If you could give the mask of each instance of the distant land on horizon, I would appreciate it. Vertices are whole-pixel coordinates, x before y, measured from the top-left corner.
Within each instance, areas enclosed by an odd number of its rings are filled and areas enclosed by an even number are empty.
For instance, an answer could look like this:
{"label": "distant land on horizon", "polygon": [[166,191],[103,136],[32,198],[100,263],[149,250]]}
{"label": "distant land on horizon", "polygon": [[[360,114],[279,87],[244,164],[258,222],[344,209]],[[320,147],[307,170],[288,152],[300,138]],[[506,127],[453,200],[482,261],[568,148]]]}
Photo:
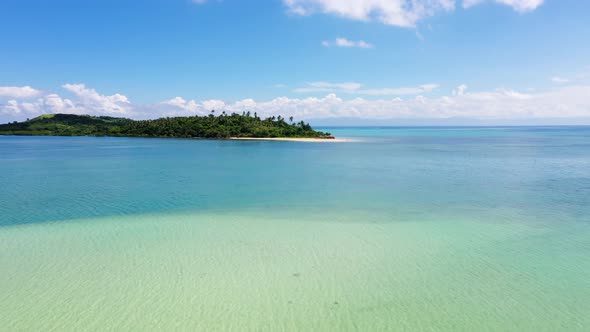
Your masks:
{"label": "distant land on horizon", "polygon": [[242,114],[228,114],[224,112],[216,116],[213,111],[207,116],[177,117],[162,118],[151,120],[136,120],[104,116],[77,115],[71,114],[47,114],[21,122],[14,122],[0,125],[0,135],[41,136],[102,136],[125,137],[161,137],[184,138],[209,138],[216,139],[239,138],[309,138],[332,139],[331,134],[314,130],[309,124],[302,121],[295,123],[291,117],[288,121],[280,116],[262,119],[255,114],[251,116],[249,112]]}

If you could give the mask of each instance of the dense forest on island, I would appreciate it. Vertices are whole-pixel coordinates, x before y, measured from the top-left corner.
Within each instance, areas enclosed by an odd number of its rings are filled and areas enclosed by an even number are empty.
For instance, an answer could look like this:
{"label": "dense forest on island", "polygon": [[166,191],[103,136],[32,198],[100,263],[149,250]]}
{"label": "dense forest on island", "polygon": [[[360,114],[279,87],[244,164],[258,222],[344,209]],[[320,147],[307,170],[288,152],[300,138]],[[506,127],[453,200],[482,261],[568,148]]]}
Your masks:
{"label": "dense forest on island", "polygon": [[332,138],[329,133],[316,131],[308,124],[302,121],[294,123],[293,118],[285,119],[281,116],[262,119],[255,113],[229,114],[223,113],[216,115],[213,110],[208,116],[172,117],[149,120],[135,120],[113,117],[66,114],[47,114],[22,122],[16,122],[0,125],[0,135],[58,136],[104,136],[127,137],[166,137],[189,138],[211,138],[222,139],[235,137],[268,138],[284,137],[291,138]]}

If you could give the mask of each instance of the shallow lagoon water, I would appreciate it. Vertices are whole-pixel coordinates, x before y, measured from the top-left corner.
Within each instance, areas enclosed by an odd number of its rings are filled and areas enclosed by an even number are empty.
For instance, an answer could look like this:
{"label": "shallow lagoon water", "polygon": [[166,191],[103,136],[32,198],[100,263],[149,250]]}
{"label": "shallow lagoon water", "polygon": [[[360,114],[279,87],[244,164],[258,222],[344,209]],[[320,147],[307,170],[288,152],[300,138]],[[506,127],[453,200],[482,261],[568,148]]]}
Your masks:
{"label": "shallow lagoon water", "polygon": [[359,142],[336,144],[287,142],[256,142],[103,138],[0,137],[0,326],[8,330],[339,330],[528,331],[587,330],[590,325],[590,149],[590,129],[581,127],[547,128],[329,128],[338,136],[355,137]]}

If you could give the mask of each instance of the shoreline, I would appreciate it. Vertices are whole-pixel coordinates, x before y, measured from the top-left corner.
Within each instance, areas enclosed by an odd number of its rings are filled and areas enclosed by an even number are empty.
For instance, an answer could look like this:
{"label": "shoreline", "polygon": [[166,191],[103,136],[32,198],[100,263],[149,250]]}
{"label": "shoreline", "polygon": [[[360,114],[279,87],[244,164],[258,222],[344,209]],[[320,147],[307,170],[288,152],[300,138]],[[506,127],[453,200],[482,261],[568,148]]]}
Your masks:
{"label": "shoreline", "polygon": [[260,141],[280,141],[303,142],[317,142],[336,143],[351,142],[351,140],[339,138],[325,139],[327,138],[298,138],[280,137],[272,138],[270,137],[266,138],[244,137],[230,137],[229,140]]}
{"label": "shoreline", "polygon": [[255,137],[237,137],[221,138],[199,137],[181,137],[159,136],[107,136],[85,135],[37,135],[9,134],[11,135],[0,134],[0,138],[3,137],[53,137],[72,138],[76,137],[97,138],[132,138],[155,139],[177,139],[200,140],[241,140],[264,141],[282,141],[305,142],[329,142],[333,143],[356,142],[359,140],[343,138],[334,138],[330,139],[322,138],[300,138],[278,137],[259,138]]}

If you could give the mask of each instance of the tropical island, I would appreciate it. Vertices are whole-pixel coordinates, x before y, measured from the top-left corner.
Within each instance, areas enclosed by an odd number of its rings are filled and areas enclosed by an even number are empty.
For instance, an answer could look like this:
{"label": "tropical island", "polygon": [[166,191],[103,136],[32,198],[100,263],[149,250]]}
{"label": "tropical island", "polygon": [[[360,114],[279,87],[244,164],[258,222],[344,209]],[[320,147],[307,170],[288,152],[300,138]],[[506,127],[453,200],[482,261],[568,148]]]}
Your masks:
{"label": "tropical island", "polygon": [[331,134],[314,130],[309,124],[302,121],[296,123],[291,116],[288,121],[281,116],[262,119],[255,112],[253,116],[248,112],[227,114],[223,112],[216,116],[214,110],[208,116],[170,117],[151,120],[134,120],[126,118],[67,114],[47,114],[21,122],[16,122],[0,125],[0,135],[43,136],[93,136],[138,137],[182,138],[237,139],[278,139],[282,138],[295,139],[335,139]]}

